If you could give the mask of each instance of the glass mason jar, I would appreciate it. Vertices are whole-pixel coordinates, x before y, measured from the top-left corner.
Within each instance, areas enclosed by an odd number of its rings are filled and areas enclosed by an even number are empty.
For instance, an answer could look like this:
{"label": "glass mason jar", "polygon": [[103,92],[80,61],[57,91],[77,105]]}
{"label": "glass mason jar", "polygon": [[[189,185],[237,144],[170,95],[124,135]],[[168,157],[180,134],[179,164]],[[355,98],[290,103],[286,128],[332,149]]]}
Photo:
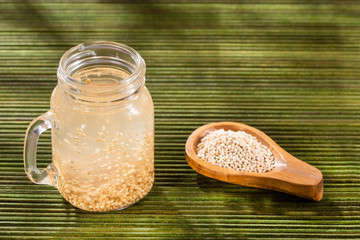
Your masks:
{"label": "glass mason jar", "polygon": [[[61,58],[58,69],[58,84],[51,95],[51,109],[43,115],[37,118],[30,124],[25,138],[24,151],[24,159],[25,171],[30,180],[38,184],[49,184],[55,186],[66,200],[78,208],[89,211],[106,211],[122,209],[131,205],[143,198],[150,190],[154,181],[154,110],[151,96],[145,85],[145,63],[141,56],[133,49],[121,44],[110,42],[91,42],[78,45],[67,51]],[[51,128],[52,145],[52,162],[45,170],[39,170],[36,166],[36,147],[39,136],[42,132]]]}

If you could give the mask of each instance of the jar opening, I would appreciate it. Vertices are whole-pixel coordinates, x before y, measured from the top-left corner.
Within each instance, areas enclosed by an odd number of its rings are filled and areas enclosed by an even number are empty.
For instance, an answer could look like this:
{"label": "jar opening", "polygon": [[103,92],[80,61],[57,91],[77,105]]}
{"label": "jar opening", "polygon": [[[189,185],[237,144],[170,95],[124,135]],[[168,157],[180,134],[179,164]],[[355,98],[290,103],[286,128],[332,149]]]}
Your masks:
{"label": "jar opening", "polygon": [[[85,101],[115,101],[129,96],[138,90],[144,84],[145,78],[145,63],[141,56],[133,49],[125,45],[113,42],[98,41],[80,44],[67,51],[61,58],[58,69],[58,75],[59,83],[63,88],[69,94],[74,98]],[[104,99],[99,100],[100,97]]]}

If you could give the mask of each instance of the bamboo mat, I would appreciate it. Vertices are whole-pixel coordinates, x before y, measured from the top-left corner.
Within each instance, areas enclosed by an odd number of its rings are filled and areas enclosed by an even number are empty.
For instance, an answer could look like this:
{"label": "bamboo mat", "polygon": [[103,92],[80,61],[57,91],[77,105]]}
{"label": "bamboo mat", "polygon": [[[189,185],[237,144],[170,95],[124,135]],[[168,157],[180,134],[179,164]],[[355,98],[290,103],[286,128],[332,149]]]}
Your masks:
{"label": "bamboo mat", "polygon": [[[60,1],[0,0],[0,239],[246,239],[310,239],[360,238],[360,69],[360,2],[347,0],[341,1],[248,1],[218,0],[189,2],[185,0],[121,1],[108,0]],[[50,94],[56,83],[56,71],[59,59],[66,50],[79,43],[93,40],[106,40],[124,43],[138,50],[147,62],[147,85],[153,97],[156,117],[155,172],[155,185],[147,197],[135,205],[125,210],[103,214],[93,214],[76,209],[66,202],[54,187],[32,184],[26,177],[23,168],[22,152],[25,130],[30,121],[48,109]],[[324,176],[324,199],[318,203],[275,192],[227,184],[199,175],[188,166],[184,158],[184,145],[189,134],[199,126],[214,121],[235,121],[251,125],[265,132],[291,154],[319,168]],[[42,135],[38,149],[38,161],[44,168],[51,160],[50,134]]]}

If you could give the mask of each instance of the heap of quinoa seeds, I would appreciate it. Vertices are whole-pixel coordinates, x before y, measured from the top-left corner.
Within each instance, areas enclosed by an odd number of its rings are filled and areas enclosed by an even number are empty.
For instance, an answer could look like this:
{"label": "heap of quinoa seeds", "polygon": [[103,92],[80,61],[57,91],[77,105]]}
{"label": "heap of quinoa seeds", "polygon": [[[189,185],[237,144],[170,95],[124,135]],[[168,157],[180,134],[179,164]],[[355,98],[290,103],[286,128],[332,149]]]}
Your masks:
{"label": "heap of quinoa seeds", "polygon": [[208,133],[205,137],[202,138],[196,149],[198,157],[203,160],[215,165],[226,168],[229,168],[240,171],[262,173],[270,171],[275,167],[275,159],[270,149],[261,143],[253,136],[242,131],[235,132],[230,130],[227,131],[220,129]]}

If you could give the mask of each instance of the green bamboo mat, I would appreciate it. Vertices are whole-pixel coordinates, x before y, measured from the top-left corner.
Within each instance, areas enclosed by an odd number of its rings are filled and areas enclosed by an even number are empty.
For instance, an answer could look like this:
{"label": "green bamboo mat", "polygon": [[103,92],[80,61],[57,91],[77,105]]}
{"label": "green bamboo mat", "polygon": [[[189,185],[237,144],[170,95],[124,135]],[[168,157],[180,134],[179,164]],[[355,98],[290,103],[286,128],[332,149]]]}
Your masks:
{"label": "green bamboo mat", "polygon": [[[358,1],[274,1],[196,1],[174,0],[132,1],[90,0],[84,1],[0,0],[0,239],[216,239],[310,239],[360,238],[360,5]],[[156,115],[155,184],[150,194],[137,204],[125,210],[102,214],[84,212],[73,207],[52,187],[32,184],[24,174],[22,152],[25,130],[31,120],[48,109],[50,94],[56,83],[56,71],[59,58],[69,48],[79,43],[92,40],[106,40],[124,43],[138,50],[147,62],[147,85],[153,97]],[[312,202],[280,193],[228,184],[199,175],[188,166],[184,158],[184,145],[189,134],[199,126],[214,121],[236,121],[254,126],[265,132],[291,154],[319,168],[324,176],[324,199],[319,202]],[[46,166],[51,158],[50,135],[45,133],[41,139],[38,154],[39,165]]]}

